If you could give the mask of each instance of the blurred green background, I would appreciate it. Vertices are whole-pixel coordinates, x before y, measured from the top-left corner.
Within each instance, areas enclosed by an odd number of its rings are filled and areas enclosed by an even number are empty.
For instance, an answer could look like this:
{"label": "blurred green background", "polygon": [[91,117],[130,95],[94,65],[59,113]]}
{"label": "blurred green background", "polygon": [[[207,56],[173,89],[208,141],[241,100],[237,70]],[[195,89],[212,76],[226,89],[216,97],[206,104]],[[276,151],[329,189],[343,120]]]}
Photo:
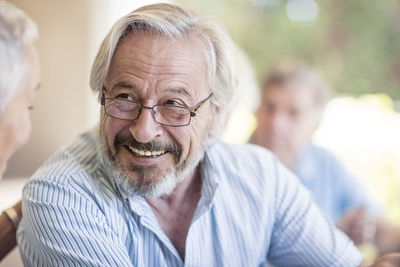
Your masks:
{"label": "blurred green background", "polygon": [[355,0],[345,1],[283,0],[204,0],[200,1],[190,0],[177,0],[176,2],[193,9],[200,13],[213,16],[227,28],[236,43],[245,50],[254,66],[258,79],[262,76],[264,70],[283,57],[295,57],[304,58],[316,66],[331,83],[337,92],[342,93],[360,94],[371,93],[386,93],[396,99],[400,99],[400,1],[396,0],[375,1]]}

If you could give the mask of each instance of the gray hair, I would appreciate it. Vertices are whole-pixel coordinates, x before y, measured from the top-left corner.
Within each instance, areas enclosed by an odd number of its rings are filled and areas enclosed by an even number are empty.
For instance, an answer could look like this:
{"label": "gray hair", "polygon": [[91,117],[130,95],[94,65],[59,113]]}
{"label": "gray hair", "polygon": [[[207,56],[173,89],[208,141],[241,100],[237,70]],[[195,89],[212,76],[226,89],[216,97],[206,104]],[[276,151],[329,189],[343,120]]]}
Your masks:
{"label": "gray hair", "polygon": [[278,64],[271,69],[264,78],[262,85],[262,94],[269,88],[273,86],[277,86],[281,87],[293,84],[297,85],[301,85],[305,86],[311,90],[314,96],[315,107],[323,109],[325,105],[332,95],[332,90],[330,87],[318,72],[306,64],[305,62],[297,60],[286,60]]}
{"label": "gray hair", "polygon": [[9,102],[18,92],[24,85],[24,83],[31,70],[30,64],[26,58],[26,52],[29,47],[35,43],[38,37],[38,30],[36,24],[22,11],[9,3],[0,0],[0,116],[4,111]]}
{"label": "gray hair", "polygon": [[207,64],[209,85],[214,94],[210,101],[216,106],[223,108],[229,105],[236,86],[235,58],[234,45],[228,33],[220,26],[216,22],[175,5],[169,4],[155,4],[142,7],[128,14],[117,21],[111,29],[103,41],[100,47],[91,69],[90,84],[92,90],[100,94],[107,76],[112,57],[120,39],[128,34],[134,34],[138,32],[148,32],[175,39],[179,38],[183,39],[198,38],[202,43],[204,47],[203,51]]}

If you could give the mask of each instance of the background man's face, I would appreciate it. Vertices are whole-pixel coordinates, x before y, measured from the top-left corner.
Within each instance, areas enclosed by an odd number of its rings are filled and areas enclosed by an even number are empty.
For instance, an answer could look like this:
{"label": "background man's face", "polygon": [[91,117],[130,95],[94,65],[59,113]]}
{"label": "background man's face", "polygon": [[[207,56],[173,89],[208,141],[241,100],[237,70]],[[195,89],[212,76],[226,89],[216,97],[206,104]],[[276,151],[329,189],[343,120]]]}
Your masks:
{"label": "background man's face", "polygon": [[284,163],[291,158],[295,157],[301,148],[310,141],[312,135],[317,125],[320,111],[316,109],[312,90],[303,86],[297,86],[294,84],[290,84],[283,87],[273,86],[264,89],[264,93],[262,97],[260,106],[256,113],[258,121],[258,127],[254,136],[257,144],[266,147],[278,155],[278,156]]}
{"label": "background man's face", "polygon": [[[211,91],[208,87],[207,80],[206,63],[201,52],[201,44],[196,40],[173,40],[146,33],[129,34],[120,41],[113,57],[105,84],[106,97],[117,97],[135,101],[146,106],[151,107],[157,104],[171,104],[191,107],[207,97]],[[178,127],[164,126],[157,123],[150,109],[142,109],[138,119],[134,121],[121,120],[107,116],[102,110],[101,124],[103,140],[109,157],[129,180],[130,184],[139,189],[148,188],[158,184],[173,171],[180,173],[202,152],[204,142],[207,136],[211,118],[211,106],[208,100],[201,108],[188,126]]]}

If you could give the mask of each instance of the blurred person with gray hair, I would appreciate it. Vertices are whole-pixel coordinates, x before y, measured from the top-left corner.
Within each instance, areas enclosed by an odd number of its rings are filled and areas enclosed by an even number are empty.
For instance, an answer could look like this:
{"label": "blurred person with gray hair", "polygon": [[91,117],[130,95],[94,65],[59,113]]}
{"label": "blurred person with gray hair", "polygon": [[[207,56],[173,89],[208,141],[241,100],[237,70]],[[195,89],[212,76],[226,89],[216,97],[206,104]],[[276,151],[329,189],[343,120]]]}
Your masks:
{"label": "blurred person with gray hair", "polygon": [[250,142],[264,147],[274,152],[283,163],[296,174],[300,180],[311,192],[317,205],[358,245],[365,243],[372,243],[376,244],[381,254],[396,251],[400,251],[400,247],[391,245],[392,239],[387,229],[395,229],[382,217],[379,205],[371,199],[364,186],[358,179],[351,174],[335,156],[323,148],[312,144],[312,136],[317,128],[321,121],[326,104],[332,95],[331,88],[318,72],[301,60],[284,60],[267,72],[261,87],[261,102],[256,112],[257,125]]}
{"label": "blurred person with gray hair", "polygon": [[[0,1],[0,148],[1,152],[0,157],[0,180],[3,175],[8,161],[11,155],[28,141],[31,130],[31,124],[29,111],[32,107],[31,102],[39,85],[39,65],[38,56],[35,45],[38,35],[38,31],[34,22],[22,11],[10,4],[4,1]],[[16,231],[21,215],[21,202],[3,212],[0,217],[0,260],[4,258],[16,245]]]}
{"label": "blurred person with gray hair", "polygon": [[[22,259],[27,266],[262,266],[269,262],[281,266],[301,265],[310,266],[365,266],[362,256],[350,240],[322,215],[309,194],[292,174],[265,149],[252,145],[228,145],[217,139],[236,87],[237,74],[234,45],[226,31],[212,20],[172,4],[156,4],[139,8],[118,20],[104,39],[92,66],[90,83],[101,105],[99,126],[79,136],[70,144],[51,157],[34,175],[23,191],[23,219],[17,233]],[[380,266],[400,256],[392,255],[373,266]]]}
{"label": "blurred person with gray hair", "polygon": [[281,161],[298,176],[303,184],[313,192],[316,202],[334,221],[338,221],[346,211],[363,206],[372,210],[376,208],[374,204],[369,201],[368,196],[361,183],[347,171],[341,163],[328,151],[311,143],[313,134],[321,122],[325,106],[332,94],[331,88],[316,71],[302,61],[292,60],[286,60],[273,67],[266,75],[261,87],[261,102],[256,112],[257,122],[257,127],[253,134],[251,142],[267,148],[276,154]]}

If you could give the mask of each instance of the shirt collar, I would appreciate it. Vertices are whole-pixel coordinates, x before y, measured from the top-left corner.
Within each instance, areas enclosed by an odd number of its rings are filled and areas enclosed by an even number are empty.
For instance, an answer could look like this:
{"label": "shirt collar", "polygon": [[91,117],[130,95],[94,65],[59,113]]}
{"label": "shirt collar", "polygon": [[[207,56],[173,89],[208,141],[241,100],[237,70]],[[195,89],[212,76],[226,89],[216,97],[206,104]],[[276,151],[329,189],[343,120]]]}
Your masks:
{"label": "shirt collar", "polygon": [[215,172],[215,168],[212,166],[212,162],[207,151],[208,151],[212,144],[208,144],[205,155],[202,161],[201,160],[200,166],[202,181],[201,195],[194,214],[193,216],[192,223],[196,220],[202,215],[210,209],[213,203],[218,186],[217,177]]}

